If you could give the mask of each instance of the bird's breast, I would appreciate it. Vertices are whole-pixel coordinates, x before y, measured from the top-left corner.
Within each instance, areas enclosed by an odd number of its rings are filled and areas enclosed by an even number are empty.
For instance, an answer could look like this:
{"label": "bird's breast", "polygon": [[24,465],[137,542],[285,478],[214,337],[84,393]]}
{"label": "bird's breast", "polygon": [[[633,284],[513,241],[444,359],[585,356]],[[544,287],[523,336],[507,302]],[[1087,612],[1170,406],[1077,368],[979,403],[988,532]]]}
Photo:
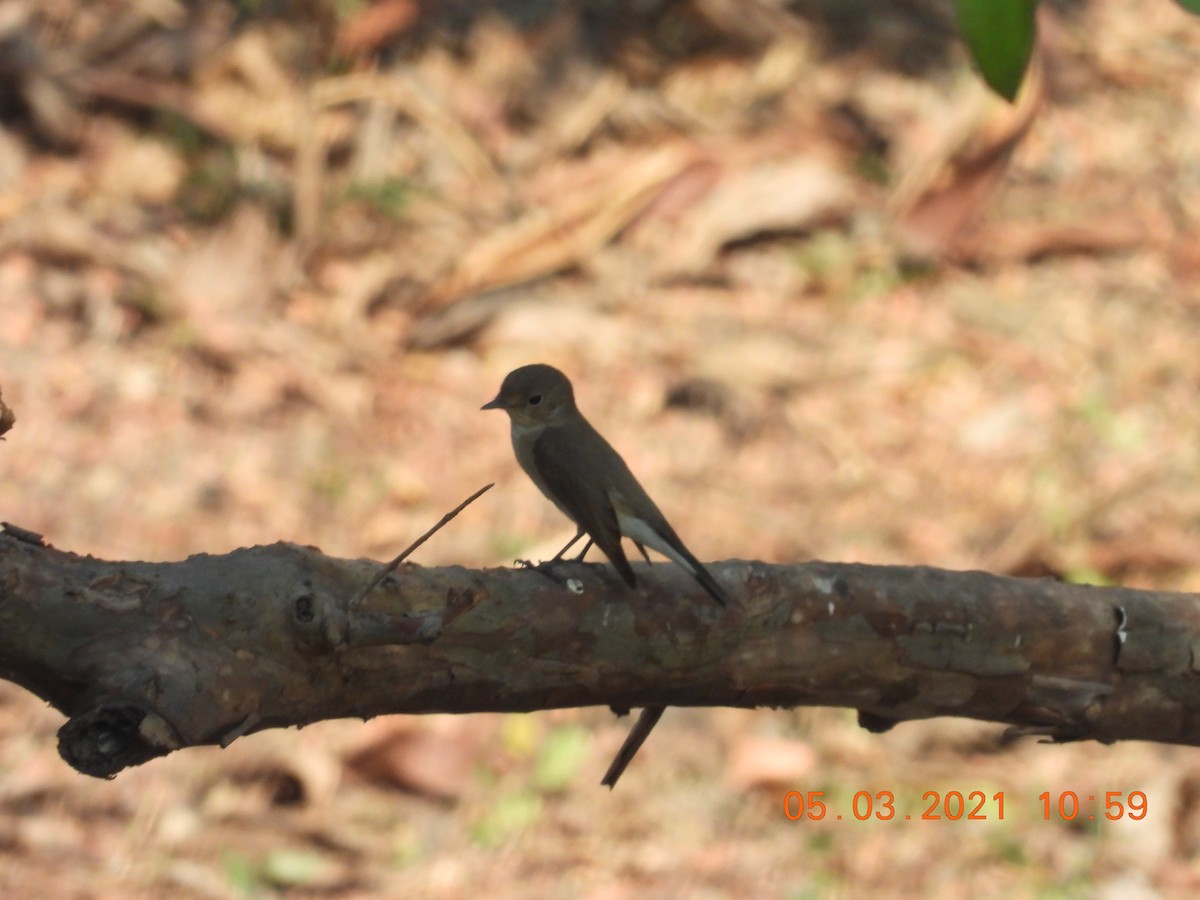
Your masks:
{"label": "bird's breast", "polygon": [[543,432],[545,426],[541,425],[532,426],[520,425],[514,422],[511,431],[511,437],[515,455],[520,466],[543,494],[558,506],[558,501],[548,487],[537,467],[534,446],[537,440]]}

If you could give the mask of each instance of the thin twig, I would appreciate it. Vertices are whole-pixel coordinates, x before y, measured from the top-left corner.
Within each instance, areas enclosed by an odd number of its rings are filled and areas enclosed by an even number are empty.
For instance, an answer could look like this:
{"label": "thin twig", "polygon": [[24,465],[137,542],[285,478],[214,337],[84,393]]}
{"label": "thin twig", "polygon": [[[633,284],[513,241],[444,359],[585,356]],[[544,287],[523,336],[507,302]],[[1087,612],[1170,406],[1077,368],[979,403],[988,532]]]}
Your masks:
{"label": "thin twig", "polygon": [[348,608],[354,608],[412,553],[422,544],[459,514],[465,508],[494,486],[494,483],[489,483],[475,492],[451,511],[444,515],[440,521],[427,531],[396,557],[379,571],[370,583],[350,600]]}
{"label": "thin twig", "polygon": [[601,783],[612,790],[626,768],[638,751],[665,711],[665,706],[652,706],[643,709],[626,739],[613,760]]}

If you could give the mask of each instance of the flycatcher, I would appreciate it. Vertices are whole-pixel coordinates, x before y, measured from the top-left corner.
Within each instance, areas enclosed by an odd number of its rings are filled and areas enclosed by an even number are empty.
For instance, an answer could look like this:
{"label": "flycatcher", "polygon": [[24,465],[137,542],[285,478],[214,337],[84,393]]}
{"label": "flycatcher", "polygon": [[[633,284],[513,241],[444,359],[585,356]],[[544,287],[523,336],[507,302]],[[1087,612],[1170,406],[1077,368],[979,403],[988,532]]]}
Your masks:
{"label": "flycatcher", "polygon": [[[481,409],[502,409],[510,416],[512,441],[517,461],[542,493],[578,526],[577,534],[554,559],[558,559],[585,533],[590,539],[583,552],[594,542],[602,549],[629,587],[637,582],[621,544],[622,535],[631,538],[643,553],[645,544],[681,566],[723,607],[729,602],[725,591],[683,543],[621,457],[577,409],[571,382],[562,372],[546,364],[532,364],[515,369],[506,376],[496,397]],[[602,783],[612,787],[662,713],[662,706],[645,709]]]}

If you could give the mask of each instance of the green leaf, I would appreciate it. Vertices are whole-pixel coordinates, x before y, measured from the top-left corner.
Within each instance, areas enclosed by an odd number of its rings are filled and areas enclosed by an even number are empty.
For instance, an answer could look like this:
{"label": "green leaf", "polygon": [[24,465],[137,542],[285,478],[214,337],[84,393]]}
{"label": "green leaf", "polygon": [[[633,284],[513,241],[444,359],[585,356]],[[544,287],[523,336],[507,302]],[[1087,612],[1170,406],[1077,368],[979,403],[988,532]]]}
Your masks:
{"label": "green leaf", "polygon": [[1176,1],[1180,7],[1193,14],[1200,15],[1200,0],[1176,0]]}
{"label": "green leaf", "polygon": [[588,732],[580,727],[560,727],[551,732],[543,742],[534,768],[534,782],[539,789],[549,792],[559,792],[565,790],[575,779],[587,758],[590,739]]}
{"label": "green leaf", "polygon": [[1082,566],[1064,573],[1064,580],[1071,584],[1088,585],[1100,587],[1112,586],[1116,583],[1103,573],[1090,567]]}
{"label": "green leaf", "polygon": [[530,791],[511,795],[494,797],[488,806],[486,815],[471,825],[470,831],[476,842],[484,846],[493,847],[527,829],[535,823],[541,815],[543,807],[540,797]]}
{"label": "green leaf", "polygon": [[501,741],[506,752],[517,759],[529,758],[534,754],[540,740],[540,725],[534,716],[527,714],[511,714],[504,717],[501,732]]}
{"label": "green leaf", "polygon": [[[969,50],[989,87],[1010,101],[1014,100],[1020,86],[1032,52],[1036,31],[1035,20],[1036,0],[954,0],[959,25]],[[1194,3],[1200,0],[1186,0]]]}
{"label": "green leaf", "polygon": [[242,894],[252,894],[257,892],[261,885],[256,866],[244,855],[235,851],[224,851],[221,856],[221,864],[228,882]]}
{"label": "green leaf", "polygon": [[262,875],[273,884],[281,886],[298,887],[312,887],[328,882],[332,876],[335,867],[330,860],[320,854],[308,851],[282,848],[268,854],[262,865]]}

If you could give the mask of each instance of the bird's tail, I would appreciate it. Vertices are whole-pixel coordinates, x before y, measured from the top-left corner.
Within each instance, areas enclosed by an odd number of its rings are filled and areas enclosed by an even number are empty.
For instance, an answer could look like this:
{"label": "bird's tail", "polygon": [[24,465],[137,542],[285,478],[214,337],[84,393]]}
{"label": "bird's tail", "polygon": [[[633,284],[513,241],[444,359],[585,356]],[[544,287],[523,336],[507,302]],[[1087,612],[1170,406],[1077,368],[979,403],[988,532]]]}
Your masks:
{"label": "bird's tail", "polygon": [[694,569],[691,573],[695,579],[718,604],[724,607],[729,605],[729,597],[721,586],[702,564],[693,559],[692,564]]}
{"label": "bird's tail", "polygon": [[[637,516],[627,515],[619,519],[621,533],[632,539],[645,556],[644,544],[666,556],[690,574],[720,606],[729,606],[729,597],[715,579],[686,547],[671,527],[660,515],[655,523],[651,524]],[[617,563],[610,552],[608,557]],[[625,555],[621,552],[623,562]]]}
{"label": "bird's tail", "polygon": [[705,590],[718,604],[724,607],[729,605],[729,597],[721,586],[704,566],[681,542],[677,542],[677,546],[673,547],[674,552],[673,557]]}

